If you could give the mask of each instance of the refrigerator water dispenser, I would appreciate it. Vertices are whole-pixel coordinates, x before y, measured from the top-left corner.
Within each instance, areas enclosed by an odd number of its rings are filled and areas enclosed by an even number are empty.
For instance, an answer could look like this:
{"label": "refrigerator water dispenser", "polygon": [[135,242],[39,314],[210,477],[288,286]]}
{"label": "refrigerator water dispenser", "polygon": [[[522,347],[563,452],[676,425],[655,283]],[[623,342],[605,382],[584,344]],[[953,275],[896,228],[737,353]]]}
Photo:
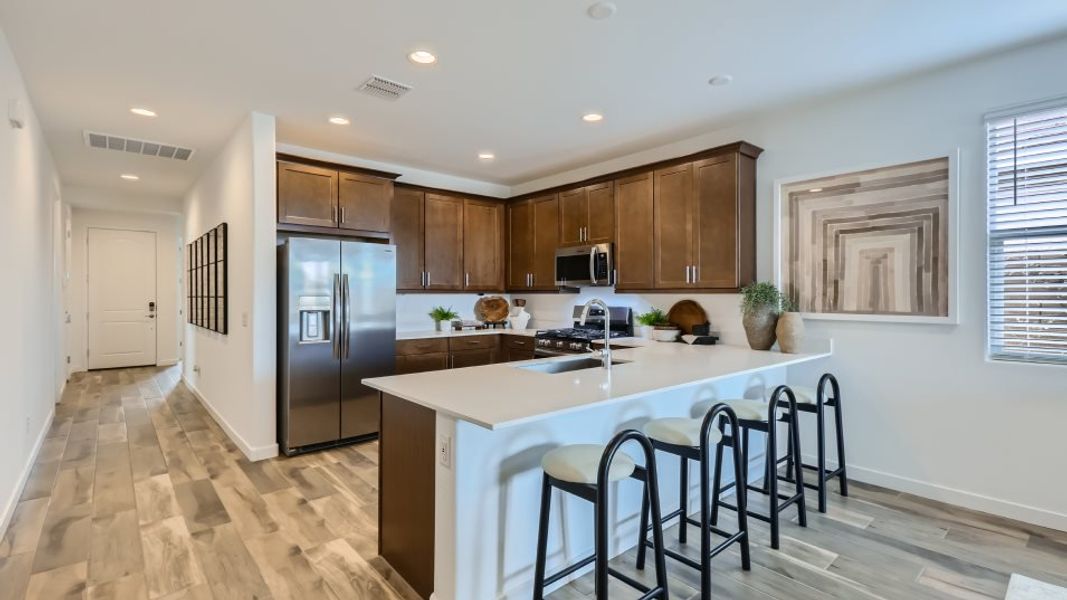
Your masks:
{"label": "refrigerator water dispenser", "polygon": [[324,343],[331,341],[331,322],[332,303],[330,296],[302,296],[298,298],[300,333],[299,342],[304,343]]}

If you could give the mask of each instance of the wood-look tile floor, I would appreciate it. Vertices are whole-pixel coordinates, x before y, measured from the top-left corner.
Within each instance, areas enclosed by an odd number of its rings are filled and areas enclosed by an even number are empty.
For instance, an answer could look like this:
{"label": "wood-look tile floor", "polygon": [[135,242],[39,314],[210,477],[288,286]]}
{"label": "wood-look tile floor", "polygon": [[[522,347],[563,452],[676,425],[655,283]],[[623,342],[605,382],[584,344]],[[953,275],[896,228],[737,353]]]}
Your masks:
{"label": "wood-look tile floor", "polygon": [[70,381],[8,529],[0,542],[0,599],[111,598],[119,599],[284,598],[404,599],[417,597],[377,554],[377,443],[369,443],[302,456],[252,463],[248,462],[180,381],[178,369],[141,368],[80,373]]}
{"label": "wood-look tile floor", "polygon": [[[94,372],[71,379],[0,549],[0,600],[27,598],[286,598],[407,599],[416,597],[377,554],[377,444],[364,444],[293,458],[249,463],[179,380],[178,369],[143,368]],[[830,598],[940,599],[1003,598],[1011,572],[1067,587],[1067,533],[1036,527],[854,482],[848,499],[832,493],[828,515],[816,513],[811,491],[808,528],[784,521],[781,551],[769,550],[767,525],[753,519],[752,570],[742,572],[736,549],[719,556],[713,564],[713,597],[794,600]],[[668,559],[672,598],[696,598],[699,573]],[[593,579],[587,575],[550,595],[551,600],[590,599]],[[634,550],[614,559],[615,567],[647,581],[655,573],[650,564],[642,573],[633,569]],[[697,539],[692,528],[688,546],[678,544],[676,526],[666,531],[667,544],[693,556]],[[611,598],[636,598],[640,594],[613,582]],[[721,524],[728,529],[735,521],[726,511]],[[754,507],[766,508],[759,495],[751,495]]]}

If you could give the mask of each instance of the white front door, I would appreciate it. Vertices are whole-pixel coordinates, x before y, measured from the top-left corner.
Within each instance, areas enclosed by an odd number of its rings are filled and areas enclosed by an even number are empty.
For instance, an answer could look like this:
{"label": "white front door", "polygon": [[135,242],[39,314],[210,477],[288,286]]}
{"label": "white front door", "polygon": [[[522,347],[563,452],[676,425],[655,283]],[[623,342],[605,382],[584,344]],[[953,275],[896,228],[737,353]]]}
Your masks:
{"label": "white front door", "polygon": [[89,228],[88,233],[88,368],[93,369],[152,365],[156,364],[156,241],[154,232]]}

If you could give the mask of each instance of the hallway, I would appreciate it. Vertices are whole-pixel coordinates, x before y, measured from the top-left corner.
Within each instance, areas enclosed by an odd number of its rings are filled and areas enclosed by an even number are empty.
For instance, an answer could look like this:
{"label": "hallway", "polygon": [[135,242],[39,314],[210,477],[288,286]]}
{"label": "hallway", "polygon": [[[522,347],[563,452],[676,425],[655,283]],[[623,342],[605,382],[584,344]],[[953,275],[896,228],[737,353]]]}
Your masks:
{"label": "hallway", "polygon": [[400,599],[406,586],[377,555],[377,443],[354,446],[290,459],[282,458],[254,463],[248,462],[180,381],[180,367],[109,370],[77,374],[70,380],[0,550],[0,600],[24,598],[339,598]]}

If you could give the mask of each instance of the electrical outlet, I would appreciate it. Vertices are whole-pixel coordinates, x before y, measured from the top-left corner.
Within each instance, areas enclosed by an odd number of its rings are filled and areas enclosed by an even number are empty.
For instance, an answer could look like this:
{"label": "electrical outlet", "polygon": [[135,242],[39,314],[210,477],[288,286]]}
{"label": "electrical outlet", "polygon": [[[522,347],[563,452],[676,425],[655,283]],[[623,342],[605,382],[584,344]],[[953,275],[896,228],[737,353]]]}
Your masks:
{"label": "electrical outlet", "polygon": [[440,465],[446,468],[451,468],[452,457],[451,456],[452,438],[447,435],[440,435],[438,443],[438,452]]}
{"label": "electrical outlet", "polygon": [[200,375],[200,369],[199,365],[194,365],[192,371],[193,369],[194,374]]}

